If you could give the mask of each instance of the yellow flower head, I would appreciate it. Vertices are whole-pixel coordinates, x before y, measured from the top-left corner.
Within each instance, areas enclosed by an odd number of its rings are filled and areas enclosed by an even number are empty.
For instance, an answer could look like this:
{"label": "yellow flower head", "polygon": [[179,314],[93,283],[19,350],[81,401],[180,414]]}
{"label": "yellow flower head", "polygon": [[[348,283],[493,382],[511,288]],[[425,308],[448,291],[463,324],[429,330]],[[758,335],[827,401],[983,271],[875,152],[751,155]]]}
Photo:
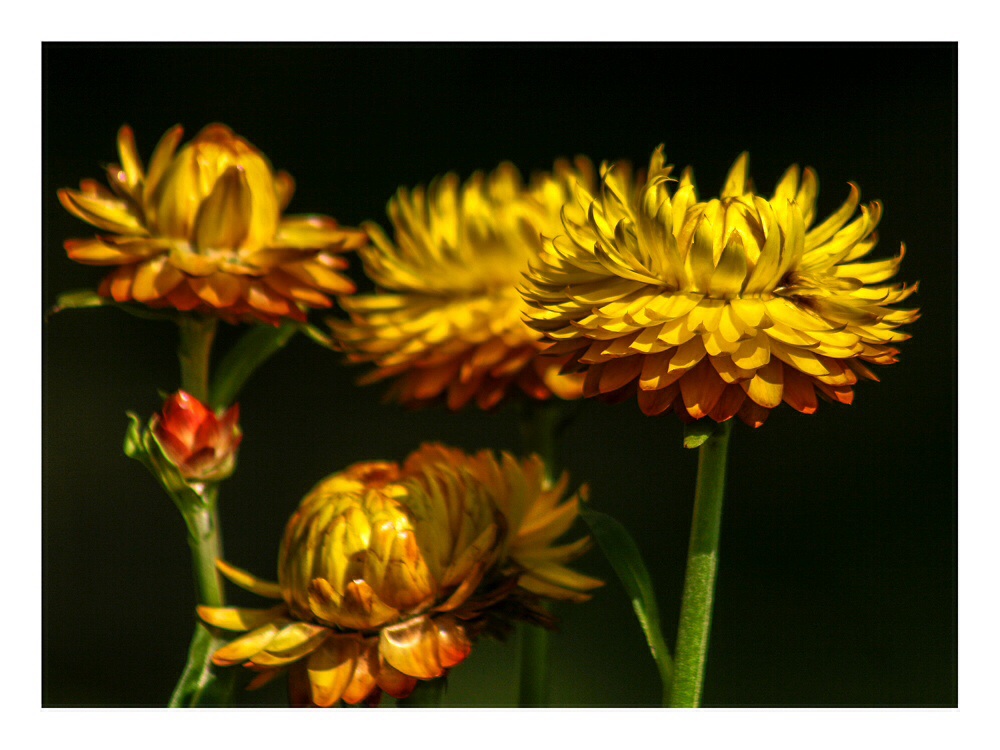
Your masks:
{"label": "yellow flower head", "polygon": [[443,400],[454,411],[474,400],[482,409],[493,409],[515,388],[535,399],[580,397],[582,377],[558,374],[562,361],[537,356],[545,347],[540,335],[523,324],[524,304],[516,288],[531,259],[541,251],[540,234],[551,234],[560,228],[559,212],[577,181],[589,188],[593,186],[593,167],[582,157],[574,165],[558,161],[552,174],[537,174],[527,186],[514,166],[506,162],[488,175],[476,173],[463,185],[453,173],[434,180],[428,188],[400,189],[387,206],[395,234],[395,244],[374,224],[365,224],[374,244],[361,252],[367,274],[377,285],[377,293],[340,299],[351,321],[330,321],[335,337],[353,362],[373,362],[377,367],[362,383],[397,377],[387,397],[413,407]]}
{"label": "yellow flower head", "polygon": [[754,193],[748,181],[746,153],[735,161],[719,199],[699,201],[688,169],[671,196],[671,167],[665,165],[661,146],[652,156],[647,180],[635,181],[627,170],[604,168],[601,190],[597,196],[578,186],[576,203],[565,215],[564,234],[546,242],[545,252],[533,263],[523,291],[529,302],[530,325],[557,343],[548,351],[570,359],[568,370],[586,369],[584,395],[618,400],[637,393],[642,412],[653,416],[672,408],[686,421],[708,418],[722,423],[735,415],[758,427],[782,401],[808,415],[817,409],[816,393],[836,402],[851,403],[858,378],[878,379],[866,365],[895,363],[895,343],[910,337],[895,329],[918,319],[917,311],[890,308],[916,291],[916,285],[885,283],[895,274],[903,256],[878,262],[857,263],[876,246],[881,203],[861,206],[861,215],[848,224],[859,203],[859,189],[852,184],[849,199],[832,216],[814,225],[818,181],[812,169],[789,168],[769,200]]}
{"label": "yellow flower head", "polygon": [[118,301],[213,314],[231,321],[249,317],[276,324],[283,317],[305,320],[304,308],[330,308],[329,294],[352,294],[355,286],[337,272],[348,264],[335,254],[362,247],[368,239],[362,231],[340,227],[332,218],[317,215],[281,217],[294,191],[294,180],[285,172],[274,173],[266,157],[224,125],[213,123],[177,152],[183,132],[179,125],[165,133],[144,171],[130,127],[124,125],[117,136],[121,163],[107,169],[110,191],[94,180],[83,180],[79,191],[64,189],[58,192],[63,206],[74,215],[106,233],[91,239],[66,241],[68,257],[82,264],[117,267],[104,279],[99,292]]}
{"label": "yellow flower head", "polygon": [[551,626],[553,620],[537,605],[540,597],[580,601],[601,582],[570,570],[564,564],[584,552],[590,540],[552,546],[578,516],[579,498],[564,500],[567,477],[550,486],[538,457],[519,461],[504,453],[499,460],[489,451],[470,456],[458,450],[428,444],[416,452],[401,466],[390,462],[362,462],[322,481],[308,494],[288,523],[279,555],[279,583],[263,582],[220,561],[219,568],[235,583],[263,596],[284,600],[273,609],[198,608],[204,621],[225,629],[250,632],[214,653],[216,665],[244,664],[260,673],[250,687],[267,682],[289,666],[296,701],[329,707],[341,699],[348,703],[377,700],[383,691],[397,698],[410,694],[418,680],[436,679],[469,656],[473,638],[483,632],[503,633],[516,618]]}

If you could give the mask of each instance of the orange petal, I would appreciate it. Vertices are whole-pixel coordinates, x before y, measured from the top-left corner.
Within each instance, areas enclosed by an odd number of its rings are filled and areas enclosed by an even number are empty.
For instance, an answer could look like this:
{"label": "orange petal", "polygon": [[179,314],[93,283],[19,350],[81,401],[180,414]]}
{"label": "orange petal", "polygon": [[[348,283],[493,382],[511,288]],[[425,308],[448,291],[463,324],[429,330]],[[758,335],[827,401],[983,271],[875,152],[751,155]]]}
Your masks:
{"label": "orange petal", "polygon": [[135,278],[132,290],[133,297],[140,302],[148,302],[166,296],[184,280],[183,274],[169,263],[166,256],[161,256],[143,262],[136,267]]}
{"label": "orange petal", "polygon": [[805,414],[814,414],[817,410],[817,400],[812,380],[793,368],[785,368],[783,397],[785,402],[798,411]]}
{"label": "orange petal", "polygon": [[191,278],[188,282],[192,290],[207,304],[218,309],[232,306],[242,295],[247,282],[242,278],[222,272],[216,272],[208,276]]}
{"label": "orange petal", "polygon": [[763,425],[772,411],[760,406],[750,399],[745,399],[737,413],[740,419],[750,427],[757,428]]}
{"label": "orange petal", "polygon": [[746,398],[746,394],[740,386],[728,385],[719,400],[709,413],[709,418],[720,423],[728,420],[734,416],[738,411]]}
{"label": "orange petal", "polygon": [[354,705],[366,699],[376,687],[376,676],[379,670],[378,655],[378,640],[373,638],[366,641],[360,645],[360,652],[357,659],[350,682],[343,693],[342,698],[345,702]]}
{"label": "orange petal", "polygon": [[438,631],[429,616],[422,616],[395,625],[384,627],[379,635],[379,649],[381,657],[390,664],[404,674],[424,680],[440,677],[444,672],[439,655]]}
{"label": "orange petal", "polygon": [[670,386],[657,390],[644,390],[640,388],[638,392],[638,402],[641,410],[648,416],[656,416],[668,409],[676,398],[679,392],[679,385],[675,383]]}
{"label": "orange petal", "polygon": [[600,377],[600,391],[605,394],[619,389],[630,383],[638,377],[644,368],[644,360],[649,358],[639,355],[634,355],[612,360],[606,363]]}
{"label": "orange petal", "polygon": [[380,652],[378,659],[378,672],[376,678],[377,685],[386,693],[395,698],[400,699],[408,697],[416,687],[417,679],[404,674],[385,661]]}
{"label": "orange petal", "polygon": [[463,661],[471,653],[472,645],[463,625],[456,617],[445,615],[435,618],[434,623],[438,632],[439,661],[444,669],[450,669]]}
{"label": "orange petal", "polygon": [[691,416],[696,419],[706,417],[716,404],[727,386],[707,360],[703,360],[680,379],[680,390],[684,405]]}

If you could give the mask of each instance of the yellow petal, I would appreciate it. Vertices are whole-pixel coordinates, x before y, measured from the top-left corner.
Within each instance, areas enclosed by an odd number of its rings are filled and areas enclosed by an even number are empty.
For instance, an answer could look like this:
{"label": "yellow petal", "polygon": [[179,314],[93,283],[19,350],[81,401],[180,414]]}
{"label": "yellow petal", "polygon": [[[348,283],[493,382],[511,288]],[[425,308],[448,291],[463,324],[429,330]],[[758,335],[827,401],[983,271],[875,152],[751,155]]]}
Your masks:
{"label": "yellow petal", "polygon": [[307,667],[313,702],[320,707],[330,707],[340,699],[351,682],[360,651],[360,641],[357,637],[347,636],[334,636],[329,639],[309,657]]}
{"label": "yellow petal", "polygon": [[216,565],[219,571],[234,584],[251,592],[267,598],[282,599],[282,591],[279,584],[265,581],[257,578],[251,574],[227,563],[222,560],[217,560]]}
{"label": "yellow petal", "polygon": [[286,614],[286,608],[284,604],[270,609],[252,609],[232,607],[211,607],[199,606],[197,610],[201,619],[212,625],[223,629],[235,631],[248,631],[280,618]]}
{"label": "yellow petal", "polygon": [[250,189],[244,170],[232,165],[216,181],[211,192],[201,204],[194,224],[194,236],[197,247],[203,251],[214,249],[230,249],[239,247],[247,235],[251,222],[251,198]]}

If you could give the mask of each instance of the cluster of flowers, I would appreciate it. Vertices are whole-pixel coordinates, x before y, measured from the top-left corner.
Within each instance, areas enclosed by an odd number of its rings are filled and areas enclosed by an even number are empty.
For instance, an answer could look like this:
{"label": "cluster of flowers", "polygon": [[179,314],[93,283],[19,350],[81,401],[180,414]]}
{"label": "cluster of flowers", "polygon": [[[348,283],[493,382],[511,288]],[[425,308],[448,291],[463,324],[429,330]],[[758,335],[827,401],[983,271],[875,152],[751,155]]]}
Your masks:
{"label": "cluster of flowers", "polygon": [[[736,160],[717,199],[700,200],[689,168],[676,179],[660,148],[643,171],[624,163],[594,167],[585,157],[524,180],[510,163],[460,182],[453,173],[394,196],[387,205],[394,239],[372,222],[352,230],[325,216],[283,216],[295,182],[224,125],[211,125],[179,150],[181,127],[166,132],[144,171],[130,128],[119,131],[120,165],[108,167],[109,190],[91,179],[59,195],[66,209],[104,233],[65,244],[77,262],[113,267],[98,291],[113,300],[245,322],[305,321],[309,310],[331,308],[334,296],[349,317],[330,321],[330,343],[352,362],[374,364],[362,382],[393,380],[387,397],[410,407],[442,402],[455,411],[473,403],[488,411],[516,393],[536,400],[590,397],[619,401],[634,398],[647,416],[675,412],[685,421],[738,419],[757,428],[781,402],[804,414],[816,412],[818,398],[849,404],[858,379],[877,379],[868,365],[894,363],[902,326],[917,320],[917,310],[893,308],[917,288],[891,282],[903,257],[860,263],[876,246],[881,204],[860,205],[857,186],[832,216],[816,222],[817,177],[811,169],[789,168],[769,198],[752,189],[745,153]],[[261,684],[287,668],[302,700],[320,705],[407,695],[419,680],[434,679],[464,659],[476,634],[501,631],[515,618],[548,623],[537,597],[582,600],[598,582],[563,567],[587,542],[551,547],[577,517],[577,498],[561,503],[566,481],[550,485],[538,460],[463,454],[432,445],[404,462],[357,465],[318,484],[290,521],[281,550],[278,583],[266,583],[223,563],[221,569],[234,583],[284,602],[267,611],[202,607],[201,617],[219,628],[250,632],[214,654],[217,665],[244,663],[261,673],[253,684]],[[216,481],[231,472],[239,435],[234,411],[218,416],[186,394],[177,394],[145,433],[186,481]],[[377,290],[359,296],[343,272],[347,251],[357,251]]]}

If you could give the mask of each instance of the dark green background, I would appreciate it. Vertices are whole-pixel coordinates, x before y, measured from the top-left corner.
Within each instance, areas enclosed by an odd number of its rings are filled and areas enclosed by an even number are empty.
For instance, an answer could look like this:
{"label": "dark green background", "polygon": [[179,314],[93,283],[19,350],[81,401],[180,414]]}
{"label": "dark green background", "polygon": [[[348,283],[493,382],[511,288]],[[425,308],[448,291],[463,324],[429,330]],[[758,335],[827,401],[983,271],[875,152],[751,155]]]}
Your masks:
{"label": "dark green background", "polygon": [[[886,205],[877,257],[889,257],[904,240],[909,250],[899,278],[922,281],[916,300],[924,312],[897,365],[878,370],[882,383],[863,383],[852,407],[825,404],[810,418],[781,407],[762,430],[734,429],[717,602],[704,699],[708,706],[953,706],[957,703],[956,580],[956,47],[940,46],[126,46],[44,46],[44,301],[48,307],[60,291],[95,286],[102,272],[67,261],[60,242],[91,231],[60,208],[55,193],[117,159],[114,134],[124,121],[133,125],[144,160],[167,127],[181,121],[191,137],[206,123],[223,120],[299,182],[291,212],[327,212],[347,224],[384,219],[384,202],[395,189],[453,169],[464,175],[508,159],[526,171],[546,168],[561,154],[643,162],[662,141],[673,164],[694,164],[702,195],[716,193],[735,155],[748,148],[756,184],[767,193],[789,162],[810,163],[819,173],[821,217],[845,199],[849,179]],[[127,408],[146,415],[158,407],[157,389],[176,389],[175,328],[108,310],[66,312],[44,324],[44,705],[162,706],[183,664],[194,613],[188,554],[180,517],[143,468],[119,452]],[[358,460],[402,457],[424,440],[438,440],[470,449],[518,447],[516,410],[408,413],[379,403],[381,387],[355,388],[358,371],[301,337],[259,372],[240,398],[245,436],[238,472],[222,493],[227,558],[262,575],[272,575],[282,526],[303,493],[319,478]],[[697,456],[680,448],[681,428],[675,417],[645,418],[634,404],[586,404],[566,436],[565,461],[575,481],[590,482],[594,506],[618,517],[633,531],[653,573],[670,641],[674,638]],[[611,582],[589,604],[561,607],[562,631],[553,641],[554,701],[560,705],[654,705],[659,681],[627,599],[596,550],[579,567]],[[514,649],[483,642],[451,678],[446,705],[509,705],[513,699]],[[246,699],[249,704],[281,704],[284,690],[279,684]]]}

